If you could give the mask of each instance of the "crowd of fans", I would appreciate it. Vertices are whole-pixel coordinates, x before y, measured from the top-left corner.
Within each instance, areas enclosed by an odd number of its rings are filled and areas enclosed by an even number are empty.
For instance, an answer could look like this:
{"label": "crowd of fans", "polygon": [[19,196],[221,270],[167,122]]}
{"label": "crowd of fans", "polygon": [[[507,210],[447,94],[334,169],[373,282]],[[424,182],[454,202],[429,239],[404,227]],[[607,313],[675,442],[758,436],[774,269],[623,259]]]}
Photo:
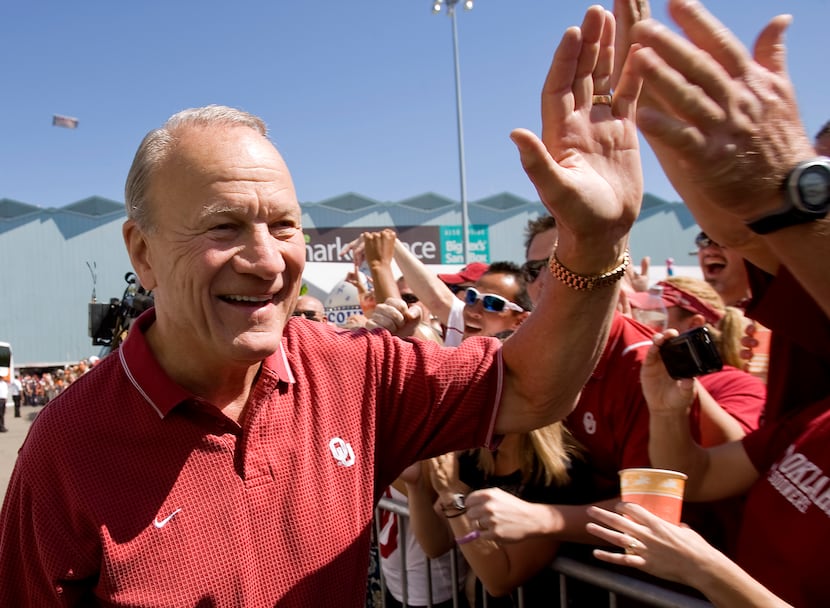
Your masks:
{"label": "crowd of fans", "polygon": [[92,368],[99,360],[97,356],[92,356],[76,363],[49,371],[31,372],[25,372],[18,376],[22,388],[21,393],[23,405],[34,406],[42,406],[47,404],[81,376]]}
{"label": "crowd of fans", "polygon": [[[410,519],[404,526],[396,514],[384,513],[380,526],[379,561],[386,583],[385,606],[412,605],[450,605],[454,586],[462,605],[480,606],[486,593],[488,606],[515,605],[514,591],[521,587],[526,606],[543,605],[546,598],[558,596],[559,578],[546,567],[560,551],[584,560],[596,540],[585,532],[586,505],[618,500],[618,471],[627,467],[648,466],[649,410],[640,382],[640,366],[654,332],[707,326],[726,364],[723,370],[700,378],[700,392],[690,411],[690,426],[696,441],[709,446],[738,439],[758,426],[767,391],[762,380],[745,371],[756,354],[749,339],[754,327],[740,308],[726,305],[716,289],[718,282],[680,276],[649,277],[631,270],[626,278],[608,346],[575,411],[564,421],[528,433],[505,435],[497,450],[482,449],[450,454],[411,466],[385,495],[409,507]],[[420,336],[456,346],[471,336],[494,336],[505,340],[531,314],[548,263],[544,255],[556,240],[556,222],[550,215],[530,221],[524,234],[528,256],[521,268],[510,262],[472,263],[454,274],[434,274],[410,253],[391,229],[364,234],[344,250],[355,255],[355,266],[368,265],[372,276],[356,280],[357,268],[348,278],[368,305],[363,316],[351,317],[344,326],[354,328],[367,324],[377,302],[396,297],[421,310]],[[688,504],[683,518],[712,543],[728,552],[734,549],[742,501],[737,499],[710,504]],[[632,318],[651,282],[661,285],[666,312],[659,327],[644,327]],[[603,600],[596,588],[571,582],[568,596],[586,606]],[[457,543],[463,557],[455,581],[450,575],[450,549]],[[465,504],[455,515],[453,497],[465,496]],[[562,521],[556,529],[543,527],[552,517]],[[509,521],[509,538],[499,536]],[[393,276],[393,259],[402,274]],[[440,327],[436,338],[432,321]]]}

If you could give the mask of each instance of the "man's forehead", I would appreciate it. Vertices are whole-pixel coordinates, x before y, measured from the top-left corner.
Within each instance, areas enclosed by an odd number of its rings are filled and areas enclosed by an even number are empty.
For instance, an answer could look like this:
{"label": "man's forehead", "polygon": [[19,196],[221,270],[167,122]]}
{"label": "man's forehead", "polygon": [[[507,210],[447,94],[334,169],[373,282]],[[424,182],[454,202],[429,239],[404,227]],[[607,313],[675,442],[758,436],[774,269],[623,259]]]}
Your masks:
{"label": "man's forehead", "polygon": [[[204,201],[201,207],[202,215],[233,215],[241,213],[248,213],[252,211],[269,216],[275,213],[285,216],[301,216],[301,209],[292,191],[283,189],[266,198],[252,194],[235,193],[225,196],[219,195]],[[251,206],[252,200],[258,204]]]}
{"label": "man's forehead", "polygon": [[511,294],[516,291],[517,285],[516,279],[512,274],[500,272],[485,273],[476,283],[475,287],[499,292],[498,291]]}

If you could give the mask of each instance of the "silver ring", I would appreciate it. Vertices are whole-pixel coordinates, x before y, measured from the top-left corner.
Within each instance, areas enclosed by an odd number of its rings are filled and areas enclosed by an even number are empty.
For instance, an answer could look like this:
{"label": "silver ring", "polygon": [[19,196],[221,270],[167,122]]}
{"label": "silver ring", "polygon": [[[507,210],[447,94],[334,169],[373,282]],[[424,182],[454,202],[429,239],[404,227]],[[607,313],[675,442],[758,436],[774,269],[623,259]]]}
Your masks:
{"label": "silver ring", "polygon": [[612,94],[594,94],[592,97],[592,105],[612,105]]}

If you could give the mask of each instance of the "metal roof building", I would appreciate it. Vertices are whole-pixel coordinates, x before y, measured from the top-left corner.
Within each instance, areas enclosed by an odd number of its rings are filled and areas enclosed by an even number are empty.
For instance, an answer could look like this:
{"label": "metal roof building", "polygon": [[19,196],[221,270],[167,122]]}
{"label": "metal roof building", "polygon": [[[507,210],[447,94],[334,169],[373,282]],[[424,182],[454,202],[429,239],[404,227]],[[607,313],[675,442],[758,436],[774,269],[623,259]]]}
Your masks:
{"label": "metal roof building", "polygon": [[[0,341],[12,343],[17,367],[49,366],[75,362],[100,352],[100,347],[93,346],[89,334],[88,304],[94,296],[100,302],[122,297],[127,284],[124,277],[131,269],[120,231],[125,215],[123,203],[93,196],[60,208],[45,208],[5,198],[0,200],[0,257],[4,268],[0,302]],[[352,192],[328,200],[302,203],[308,265],[303,278],[311,294],[323,299],[352,265],[338,253],[341,247],[366,230],[394,227],[416,255],[442,271],[463,265],[460,203],[431,193],[396,202],[381,202]],[[468,203],[471,260],[492,261],[503,260],[524,261],[524,230],[528,220],[546,212],[541,203],[503,193]],[[663,277],[665,260],[673,257],[677,265],[694,274],[698,262],[688,255],[698,228],[686,206],[645,195],[641,214],[632,232],[631,249],[635,261],[648,254],[653,259],[653,280]]]}

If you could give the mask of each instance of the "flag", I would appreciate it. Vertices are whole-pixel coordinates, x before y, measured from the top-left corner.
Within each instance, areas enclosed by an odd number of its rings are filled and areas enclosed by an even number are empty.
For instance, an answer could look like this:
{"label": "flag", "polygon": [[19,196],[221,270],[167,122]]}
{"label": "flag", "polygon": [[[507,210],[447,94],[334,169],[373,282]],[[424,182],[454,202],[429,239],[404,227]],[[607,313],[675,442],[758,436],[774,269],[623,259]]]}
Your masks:
{"label": "flag", "polygon": [[78,128],[79,121],[77,118],[55,114],[57,115],[53,115],[52,124],[54,126],[62,127],[72,129]]}

